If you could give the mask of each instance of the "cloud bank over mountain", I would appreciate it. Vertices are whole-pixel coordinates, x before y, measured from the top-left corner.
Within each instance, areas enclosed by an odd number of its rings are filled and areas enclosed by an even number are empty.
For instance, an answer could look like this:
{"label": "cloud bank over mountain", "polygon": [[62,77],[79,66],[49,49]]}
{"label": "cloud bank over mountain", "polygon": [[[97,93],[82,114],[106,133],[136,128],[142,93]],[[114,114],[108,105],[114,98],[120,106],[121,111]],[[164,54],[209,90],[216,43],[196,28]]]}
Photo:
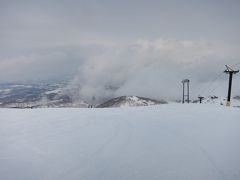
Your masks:
{"label": "cloud bank over mountain", "polygon": [[[227,83],[227,77],[223,73],[226,64],[237,64],[239,53],[235,48],[208,42],[200,41],[195,42],[191,41],[185,41],[162,39],[152,41],[148,40],[140,40],[124,45],[113,45],[108,47],[103,51],[94,56],[92,56],[80,66],[77,74],[72,82],[73,86],[78,87],[79,91],[79,97],[86,97],[88,100],[94,97],[101,101],[101,98],[108,98],[123,95],[133,95],[144,96],[152,98],[175,98],[181,96],[181,80],[188,77],[191,81],[191,89],[192,95],[196,96],[205,90],[207,95],[216,85],[220,84],[224,88],[218,88],[214,93],[224,93],[226,88],[223,83]],[[223,75],[213,84],[209,84],[215,77],[222,73]],[[239,90],[239,86],[235,83],[235,87]]]}
{"label": "cloud bank over mountain", "polygon": [[[76,87],[76,98],[83,97],[90,99],[94,96],[96,101],[117,95],[132,95],[147,96],[152,98],[179,97],[182,78],[189,78],[191,82],[191,91],[192,95],[198,94],[208,86],[218,73],[224,70],[224,64],[232,65],[239,62],[240,42],[239,34],[240,30],[240,0],[204,0],[200,1],[186,0],[173,0],[169,1],[161,0],[134,0],[130,1],[96,0],[51,0],[34,1],[28,0],[0,0],[0,83],[17,82],[33,82],[68,79],[74,79],[70,86]],[[216,81],[216,85],[227,81],[227,76],[223,76]],[[239,91],[238,82],[234,83],[233,91]],[[217,88],[218,92],[222,92],[221,88]],[[205,90],[207,95],[210,90]]]}

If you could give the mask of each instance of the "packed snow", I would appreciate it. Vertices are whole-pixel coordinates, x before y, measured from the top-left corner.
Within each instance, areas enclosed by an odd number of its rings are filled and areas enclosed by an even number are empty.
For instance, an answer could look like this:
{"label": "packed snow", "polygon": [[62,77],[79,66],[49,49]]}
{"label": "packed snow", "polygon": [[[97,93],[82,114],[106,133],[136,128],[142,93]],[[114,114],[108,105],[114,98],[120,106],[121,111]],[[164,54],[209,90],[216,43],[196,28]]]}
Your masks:
{"label": "packed snow", "polygon": [[210,104],[166,104],[146,107],[99,109],[94,108],[90,109],[67,108],[49,109],[0,109],[0,179],[5,180],[101,180],[194,180],[240,180],[240,109]]}

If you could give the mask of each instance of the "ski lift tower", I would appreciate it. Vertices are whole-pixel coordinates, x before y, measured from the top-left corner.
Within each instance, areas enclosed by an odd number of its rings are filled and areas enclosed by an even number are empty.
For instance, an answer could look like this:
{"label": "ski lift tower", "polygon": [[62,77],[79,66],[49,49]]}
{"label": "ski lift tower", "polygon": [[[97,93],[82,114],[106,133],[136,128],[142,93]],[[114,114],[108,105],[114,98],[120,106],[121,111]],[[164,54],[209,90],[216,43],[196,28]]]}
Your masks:
{"label": "ski lift tower", "polygon": [[[190,80],[188,79],[184,79],[183,81],[182,79],[183,87],[183,92],[182,103],[186,102],[185,101],[185,96],[186,98],[186,100],[189,104],[189,84]],[[186,93],[185,91],[185,83],[187,86]]]}
{"label": "ski lift tower", "polygon": [[198,97],[199,99],[200,104],[201,104],[203,99],[204,99],[204,97],[199,95]]}
{"label": "ski lift tower", "polygon": [[224,71],[224,73],[229,74],[229,83],[228,92],[228,96],[226,104],[226,106],[230,106],[231,95],[232,81],[233,74],[235,74],[239,72],[239,70],[234,70],[228,66],[226,65],[225,65],[227,69]]}

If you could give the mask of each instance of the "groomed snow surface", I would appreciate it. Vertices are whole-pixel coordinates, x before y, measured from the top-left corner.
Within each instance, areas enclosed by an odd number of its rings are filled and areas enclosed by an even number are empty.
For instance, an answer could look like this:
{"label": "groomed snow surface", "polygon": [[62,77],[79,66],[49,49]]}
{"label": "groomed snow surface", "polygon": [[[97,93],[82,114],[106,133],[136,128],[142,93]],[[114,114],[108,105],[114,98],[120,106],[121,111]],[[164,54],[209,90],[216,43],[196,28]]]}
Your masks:
{"label": "groomed snow surface", "polygon": [[0,180],[7,180],[121,180],[240,180],[240,109],[208,104],[167,104],[148,107],[126,108],[92,109],[22,109],[0,109]]}

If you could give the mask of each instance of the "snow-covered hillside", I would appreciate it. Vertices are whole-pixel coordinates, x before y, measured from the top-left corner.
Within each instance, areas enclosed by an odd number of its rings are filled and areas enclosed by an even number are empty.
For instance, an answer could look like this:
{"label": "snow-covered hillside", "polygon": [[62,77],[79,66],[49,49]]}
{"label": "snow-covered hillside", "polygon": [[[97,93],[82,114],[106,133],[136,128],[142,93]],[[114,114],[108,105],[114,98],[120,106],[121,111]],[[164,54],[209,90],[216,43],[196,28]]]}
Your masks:
{"label": "snow-covered hillside", "polygon": [[97,107],[101,108],[112,107],[130,107],[143,106],[147,106],[159,104],[166,104],[167,102],[163,100],[160,100],[162,101],[147,98],[136,96],[123,96],[115,98],[114,98],[107,101],[97,106]]}
{"label": "snow-covered hillside", "polygon": [[7,180],[110,180],[187,180],[218,180],[222,179],[233,180],[240,179],[240,119],[240,109],[236,108],[207,104],[166,104],[153,106],[132,108],[90,109],[12,109],[0,109],[0,179]]}

